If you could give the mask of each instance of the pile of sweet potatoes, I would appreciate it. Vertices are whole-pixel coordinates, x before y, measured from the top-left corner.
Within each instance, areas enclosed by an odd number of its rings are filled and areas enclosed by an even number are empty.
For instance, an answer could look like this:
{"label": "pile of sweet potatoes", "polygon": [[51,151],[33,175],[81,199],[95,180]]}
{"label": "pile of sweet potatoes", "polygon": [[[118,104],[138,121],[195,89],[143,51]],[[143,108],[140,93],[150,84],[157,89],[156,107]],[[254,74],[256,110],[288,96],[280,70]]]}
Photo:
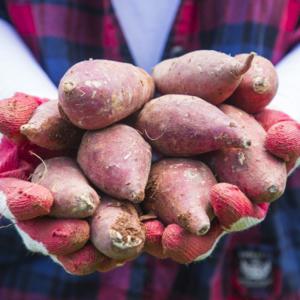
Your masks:
{"label": "pile of sweet potatoes", "polygon": [[[209,255],[217,241],[226,232],[243,229],[264,219],[269,203],[279,198],[284,192],[287,176],[300,154],[300,133],[299,124],[283,113],[265,109],[276,93],[278,81],[275,69],[270,61],[253,53],[233,57],[216,51],[205,50],[192,52],[179,57],[163,61],[154,67],[152,76],[141,69],[129,64],[105,60],[93,60],[83,61],[71,67],[61,79],[58,99],[36,104],[34,99],[24,108],[19,96],[0,101],[0,129],[17,143],[25,139],[40,147],[61,153],[49,159],[41,157],[41,162],[31,174],[31,181],[44,187],[52,194],[53,202],[44,215],[53,219],[78,219],[87,221],[90,229],[89,239],[83,251],[93,251],[115,261],[116,265],[134,259],[144,251],[160,258],[171,258],[180,263],[188,263],[197,259],[202,259]],[[88,272],[97,270],[106,271],[95,264]],[[161,93],[153,100],[155,92]],[[62,255],[61,261],[67,261]]]}

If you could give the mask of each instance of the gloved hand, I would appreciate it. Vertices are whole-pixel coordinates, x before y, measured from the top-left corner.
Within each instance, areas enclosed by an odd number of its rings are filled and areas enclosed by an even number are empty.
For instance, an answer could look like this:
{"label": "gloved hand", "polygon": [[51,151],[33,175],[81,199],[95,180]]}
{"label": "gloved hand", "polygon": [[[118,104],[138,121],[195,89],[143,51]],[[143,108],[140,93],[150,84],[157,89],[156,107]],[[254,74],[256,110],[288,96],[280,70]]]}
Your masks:
{"label": "gloved hand", "polygon": [[180,263],[189,263],[207,258],[211,253],[222,236],[228,233],[238,231],[245,230],[261,222],[265,217],[269,207],[269,203],[265,203],[257,204],[253,203],[241,192],[239,188],[233,185],[225,183],[218,183],[211,189],[211,203],[215,216],[208,233],[202,236],[197,236],[192,234],[176,224],[171,224],[166,227],[158,220],[148,220],[144,222],[146,230],[146,238],[145,251],[150,254],[159,258],[164,258],[168,257]]}
{"label": "gloved hand", "polygon": [[78,219],[56,219],[48,216],[54,201],[53,197],[50,191],[41,185],[27,181],[32,171],[40,162],[38,157],[49,158],[57,155],[58,153],[35,146],[20,135],[19,127],[28,121],[36,107],[45,101],[37,98],[18,93],[13,97],[0,102],[0,130],[12,138],[2,137],[0,144],[0,213],[11,221],[20,235],[26,247],[30,251],[50,255],[53,260],[61,265],[69,273],[80,275],[91,273],[98,270],[104,272],[116,267],[118,263],[99,252],[89,241],[90,227],[87,221]]}
{"label": "gloved hand", "polygon": [[258,113],[255,117],[257,120],[264,128],[267,132],[267,137],[265,143],[266,149],[274,155],[285,161],[287,166],[287,170],[290,175],[300,162],[299,158],[300,156],[300,124],[285,113],[276,110],[270,109],[265,109]]}
{"label": "gloved hand", "polygon": [[[166,227],[158,220],[146,220],[145,224],[147,240],[145,246],[145,251],[157,257],[162,258],[169,257],[180,263],[188,263],[199,260],[205,259],[213,250],[219,239],[224,235],[231,232],[240,231],[247,229],[263,221],[268,211],[270,203],[255,203],[249,200],[245,194],[236,186],[228,183],[218,183],[211,189],[211,203],[215,216],[209,232],[203,236],[197,236],[188,232],[176,224],[171,224]],[[281,112],[268,109],[264,109],[263,111],[255,116],[267,132],[265,145],[266,149],[274,155],[286,161],[287,169],[290,173],[300,155],[300,130],[299,123],[293,120],[287,115]]]}
{"label": "gloved hand", "polygon": [[[118,262],[108,258],[95,249],[91,243],[87,242],[89,238],[89,226],[85,220],[52,219],[47,216],[51,207],[51,193],[41,186],[24,181],[8,179],[4,179],[3,188],[5,199],[1,201],[4,214],[16,223],[16,228],[20,233],[28,250],[37,251],[50,256],[70,273],[81,275],[90,273],[96,270],[106,271],[118,266]],[[243,230],[252,226],[263,220],[269,207],[268,203],[258,204],[252,203],[236,186],[224,183],[220,183],[214,186],[211,192],[211,204],[214,210],[215,218],[208,233],[203,236],[196,236],[186,231],[176,224],[171,224],[166,227],[158,220],[150,220],[144,221],[146,232],[146,241],[144,251],[161,258],[169,257],[180,263],[189,263],[196,260],[205,259],[212,251],[221,236],[229,232]],[[17,128],[27,122],[36,106],[32,105],[32,112],[27,114],[20,122],[18,118],[11,117],[7,122],[0,122],[1,130],[10,135],[18,145],[7,139],[3,139],[1,145],[4,150],[1,155],[0,168],[0,177],[14,177],[27,179],[35,166],[40,162],[38,157],[48,158],[57,154],[38,147],[33,145],[21,136]],[[73,230],[79,226],[79,237]],[[40,199],[41,192],[49,197]],[[19,105],[14,105],[15,110],[20,114],[21,109],[16,109]],[[17,189],[22,192],[16,195]],[[12,124],[16,119],[17,125]],[[27,190],[24,197],[23,190]],[[23,195],[20,202],[19,195]]]}
{"label": "gloved hand", "polygon": [[50,255],[53,260],[61,265],[67,272],[78,275],[82,275],[98,271],[105,272],[115,267],[119,264],[101,253],[89,242],[90,231],[90,227],[87,221],[78,219],[57,219],[47,216],[50,212],[54,200],[50,191],[41,185],[18,178],[26,178],[29,172],[32,168],[32,164],[19,159],[17,146],[5,137],[1,140],[0,149],[0,213],[11,221],[20,235],[27,249],[32,252],[37,252],[46,255]]}

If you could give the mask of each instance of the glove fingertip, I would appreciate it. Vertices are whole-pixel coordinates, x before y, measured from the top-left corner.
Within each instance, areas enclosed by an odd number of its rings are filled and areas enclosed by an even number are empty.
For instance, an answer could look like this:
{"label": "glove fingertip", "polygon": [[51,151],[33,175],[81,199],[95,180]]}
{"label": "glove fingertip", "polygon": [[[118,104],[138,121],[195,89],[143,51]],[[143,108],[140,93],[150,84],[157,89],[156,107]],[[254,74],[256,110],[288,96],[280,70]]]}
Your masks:
{"label": "glove fingertip", "polygon": [[158,220],[148,220],[143,222],[144,224],[145,231],[146,235],[146,239],[143,250],[149,254],[158,258],[162,259],[167,257],[163,250],[162,243],[162,236],[165,228],[163,224]]}
{"label": "glove fingertip", "polygon": [[56,261],[69,273],[75,275],[87,275],[92,273],[96,271],[105,262],[109,259],[104,255],[97,250],[92,244],[88,243],[88,244],[78,251],[67,255],[60,255],[55,257],[55,261]]}
{"label": "glove fingertip", "polygon": [[274,125],[268,130],[266,139],[265,144],[266,149],[274,155],[286,161],[287,162],[291,161],[295,161],[300,155],[300,127],[298,123],[294,121],[284,121]]}
{"label": "glove fingertip", "polygon": [[178,263],[182,263],[186,264],[195,261],[204,259],[211,254],[216,245],[219,240],[225,233],[216,219],[212,224],[211,228],[207,234],[202,236],[198,236],[190,233],[186,231],[177,224],[171,224],[167,226],[163,234],[162,241],[163,247],[166,255]]}
{"label": "glove fingertip", "polygon": [[36,97],[28,95],[21,93],[17,93],[10,98],[4,99],[0,101],[0,131],[7,136],[14,137],[20,135],[20,126],[27,123],[31,117],[36,108],[40,105],[42,100]]}
{"label": "glove fingertip", "polygon": [[0,181],[0,191],[4,199],[2,205],[3,215],[9,218],[13,217],[18,220],[22,221],[31,219],[49,214],[54,201],[53,197],[50,191],[42,186],[37,184],[33,183],[27,181],[14,178],[2,178]]}
{"label": "glove fingertip", "polygon": [[42,244],[47,250],[50,254],[59,255],[67,255],[79,250],[86,244],[90,236],[90,228],[86,220],[72,219],[54,219],[47,217],[42,217],[31,220],[23,221],[17,221],[17,226],[22,230],[33,240]]}
{"label": "glove fingertip", "polygon": [[247,197],[237,186],[227,183],[217,183],[211,190],[211,201],[214,212],[219,221],[222,226],[227,232],[244,230],[257,224],[263,220],[266,214],[268,209],[269,203],[264,203],[256,204],[251,202]]}

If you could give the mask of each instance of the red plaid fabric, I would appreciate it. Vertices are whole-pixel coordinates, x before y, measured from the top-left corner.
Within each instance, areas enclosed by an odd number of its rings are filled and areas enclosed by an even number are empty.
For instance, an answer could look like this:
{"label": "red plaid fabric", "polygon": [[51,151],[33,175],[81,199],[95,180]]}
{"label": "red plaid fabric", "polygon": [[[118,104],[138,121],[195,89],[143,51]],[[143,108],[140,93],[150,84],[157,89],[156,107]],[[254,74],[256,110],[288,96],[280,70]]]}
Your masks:
{"label": "red plaid fabric", "polygon": [[[163,58],[173,57],[197,49],[213,49],[232,54],[254,51],[276,62],[294,45],[300,40],[299,18],[300,10],[299,0],[260,0],[253,2],[253,0],[212,0],[208,1],[196,0],[184,0],[182,1],[164,51]],[[81,60],[91,58],[103,58],[121,61],[134,62],[110,1],[104,0],[3,0],[6,10],[6,16],[13,24],[35,55],[51,79],[57,84],[64,73],[71,65]]]}

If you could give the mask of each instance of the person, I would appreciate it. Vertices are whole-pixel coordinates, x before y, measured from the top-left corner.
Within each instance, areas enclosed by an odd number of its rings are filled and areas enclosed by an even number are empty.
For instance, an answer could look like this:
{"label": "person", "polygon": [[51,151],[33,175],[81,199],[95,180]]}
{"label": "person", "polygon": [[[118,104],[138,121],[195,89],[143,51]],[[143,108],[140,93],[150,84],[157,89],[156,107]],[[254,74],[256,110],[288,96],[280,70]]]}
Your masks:
{"label": "person", "polygon": [[[0,41],[0,98],[9,97],[15,90],[43,97],[56,98],[59,79],[69,67],[80,60],[91,58],[103,58],[134,63],[150,71],[152,67],[162,59],[178,56],[197,49],[213,49],[232,54],[254,51],[278,64],[277,68],[281,84],[277,96],[272,105],[283,110],[299,121],[300,111],[297,103],[300,53],[300,3],[296,0],[218,0],[171,0],[139,1],[79,0],[39,1],[7,0],[1,2]],[[271,206],[271,210],[265,221],[253,229],[224,238],[208,260],[188,266],[181,266],[168,260],[158,260],[145,254],[134,261],[107,273],[97,273],[82,277],[71,276],[47,257],[36,255],[29,255],[12,227],[2,228],[0,232],[0,299],[125,299],[300,299],[300,255],[298,239],[300,229],[297,223],[300,206],[298,198],[300,194],[300,172],[296,170],[290,178],[285,195]],[[3,227],[8,223],[2,219]]]}

